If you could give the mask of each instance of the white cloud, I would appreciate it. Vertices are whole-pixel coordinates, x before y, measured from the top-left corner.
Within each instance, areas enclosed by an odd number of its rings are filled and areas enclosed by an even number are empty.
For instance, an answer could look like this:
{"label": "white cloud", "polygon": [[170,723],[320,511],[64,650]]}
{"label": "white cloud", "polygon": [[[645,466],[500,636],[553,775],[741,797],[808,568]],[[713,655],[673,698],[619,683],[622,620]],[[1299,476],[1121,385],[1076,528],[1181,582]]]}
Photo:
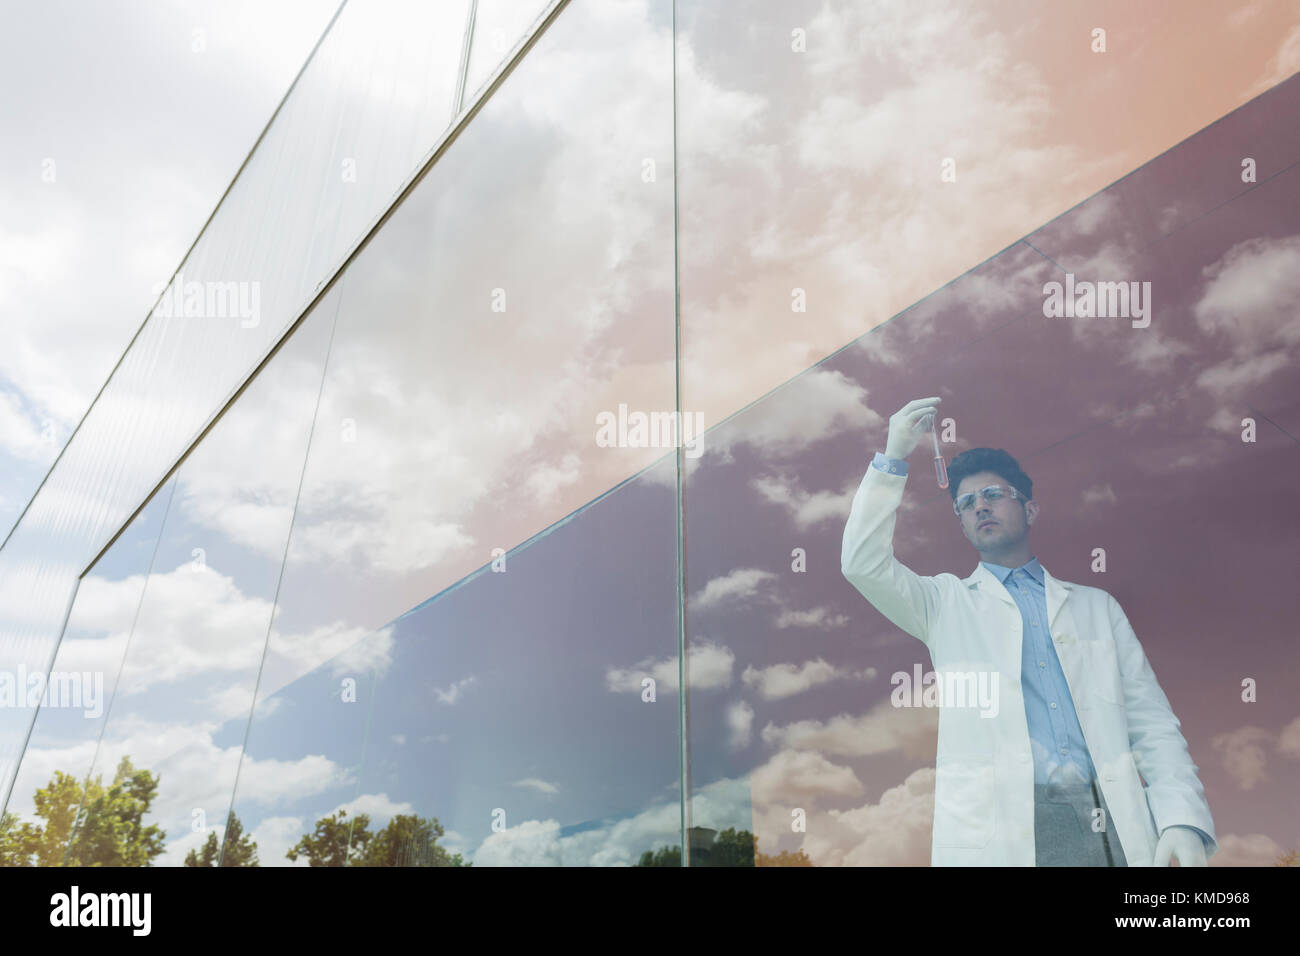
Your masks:
{"label": "white cloud", "polygon": [[581,477],[581,457],[573,452],[567,452],[560,463],[554,465],[546,462],[541,463],[528,474],[525,484],[526,489],[533,495],[540,504],[546,504],[555,498],[559,490],[576,482]]}
{"label": "white cloud", "polygon": [[845,615],[836,613],[830,608],[822,606],[806,610],[783,609],[774,622],[777,628],[782,629],[793,627],[812,628],[827,630],[842,628],[848,625],[850,619]]}
{"label": "white cloud", "polygon": [[825,490],[812,493],[802,490],[796,478],[762,475],[752,480],[751,484],[767,502],[783,506],[800,531],[807,530],[829,520],[841,521],[847,518],[856,492],[861,482],[861,476],[854,477],[838,492]]}
{"label": "white cloud", "polygon": [[297,861],[290,862],[285,855],[301,838],[304,833],[304,822],[301,818],[279,816],[264,818],[251,832],[251,838],[257,845],[258,858],[260,866],[297,866],[304,867],[310,865],[305,857],[300,856]]}
{"label": "white cloud", "polygon": [[[1196,381],[1220,406],[1238,405],[1248,397],[1248,392],[1283,371],[1294,368],[1294,354],[1300,343],[1300,234],[1283,238],[1257,237],[1236,243],[1218,260],[1202,269],[1206,284],[1191,311],[1202,331],[1227,340],[1233,354],[1200,371]],[[1221,406],[1210,419],[1209,426],[1231,432],[1240,429],[1239,416],[1225,415]]]}
{"label": "white cloud", "polygon": [[386,793],[366,793],[352,800],[341,804],[327,816],[342,810],[346,811],[351,818],[363,814],[370,816],[372,832],[383,828],[391,818],[397,815],[409,815],[414,813],[414,806],[406,801],[399,802],[391,800]]}
{"label": "white cloud", "polygon": [[515,781],[514,785],[521,788],[530,789],[542,794],[553,795],[559,792],[559,787],[554,784],[538,778],[527,778]]}
{"label": "white cloud", "polygon": [[1260,80],[1246,93],[1246,98],[1251,98],[1284,81],[1300,70],[1300,25],[1296,25],[1282,40],[1278,50],[1268,62]]}
{"label": "white cloud", "polygon": [[1239,835],[1235,834],[1227,834],[1218,837],[1218,849],[1208,864],[1215,867],[1274,866],[1285,850],[1271,838],[1262,834]]}
{"label": "white cloud", "polygon": [[1088,506],[1100,503],[1113,504],[1118,500],[1116,494],[1109,483],[1091,486],[1085,489],[1082,496],[1084,505]]}
{"label": "white cloud", "polygon": [[1274,739],[1274,735],[1263,727],[1245,726],[1233,731],[1219,734],[1211,738],[1211,746],[1219,754],[1224,768],[1242,790],[1252,790],[1257,783],[1267,779],[1265,745]]}
{"label": "white cloud", "polygon": [[811,819],[802,847],[817,866],[925,866],[930,862],[933,818],[934,767],[925,767],[912,772],[903,783],[884,792],[879,801],[846,811],[830,810]]}
{"label": "white cloud", "polygon": [[461,697],[464,692],[477,684],[477,676],[471,675],[458,681],[454,682],[445,690],[438,688],[434,688],[434,692],[439,702],[450,706],[455,704]]}
{"label": "white cloud", "polygon": [[[52,424],[59,444],[66,440],[154,300],[153,284],[177,266],[337,6],[330,0],[300,0],[279,6],[237,1],[217,8],[192,0],[116,11],[97,7],[69,20],[50,8],[32,7],[9,19],[0,44],[7,82],[0,84],[0,110],[6,117],[6,150],[0,162],[0,206],[6,210],[0,240],[0,309],[5,347],[0,353],[0,382],[10,382],[21,397],[17,420],[7,420],[4,400],[0,400],[0,449],[48,464],[29,438]],[[21,487],[5,487],[5,528],[36,488],[27,477]],[[195,114],[208,117],[189,137],[157,137],[154,131],[186,125]],[[209,41],[202,55],[191,50],[192,31],[202,24]],[[55,182],[42,182],[45,159],[54,159]],[[45,76],[37,88],[14,82],[14,77]],[[95,309],[85,309],[85,294],[93,294]]]}
{"label": "white cloud", "polygon": [[781,699],[805,692],[817,686],[837,680],[854,679],[868,680],[875,676],[875,671],[872,667],[858,673],[849,668],[833,665],[820,658],[799,664],[783,663],[761,668],[748,666],[741,676],[746,685],[756,689],[763,698],[769,700]]}
{"label": "white cloud", "polygon": [[727,707],[726,718],[729,734],[728,744],[732,750],[740,750],[748,746],[752,739],[752,732],[755,713],[752,707],[747,702],[740,700]]}
{"label": "white cloud", "polygon": [[884,427],[886,419],[865,404],[867,390],[839,371],[814,366],[781,387],[779,401],[767,401],[760,407],[739,415],[711,433],[706,444],[707,453],[721,455],[728,461],[734,449],[743,443],[752,446],[766,458],[789,457],[803,452],[816,442],[829,437]]}
{"label": "white cloud", "polygon": [[841,714],[827,721],[805,720],[781,726],[770,723],[762,729],[761,736],[766,744],[791,749],[814,750],[833,755],[859,757],[898,751],[906,756],[920,758],[933,756],[938,727],[938,708],[903,708],[891,706],[889,697],[884,697],[866,713],[856,716]]}
{"label": "white cloud", "polygon": [[1286,725],[1279,734],[1276,743],[1276,750],[1283,755],[1296,759],[1300,759],[1300,717],[1297,717]]}
{"label": "white cloud", "polygon": [[[687,680],[692,690],[704,690],[730,686],[736,656],[729,648],[706,640],[691,643],[687,657]],[[643,678],[654,678],[657,691],[674,692],[678,689],[678,661],[675,656],[657,661],[650,657],[629,668],[610,667],[606,673],[607,688],[612,692],[641,692]]]}
{"label": "white cloud", "polygon": [[834,764],[821,754],[807,750],[781,750],[750,773],[754,806],[777,805],[790,809],[829,797],[854,797],[862,794],[863,786],[852,768]]}
{"label": "white cloud", "polygon": [[762,585],[777,578],[774,573],[754,568],[738,568],[721,577],[715,578],[707,582],[703,589],[695,594],[691,599],[691,605],[698,610],[715,607],[725,603],[743,601],[758,594]]}

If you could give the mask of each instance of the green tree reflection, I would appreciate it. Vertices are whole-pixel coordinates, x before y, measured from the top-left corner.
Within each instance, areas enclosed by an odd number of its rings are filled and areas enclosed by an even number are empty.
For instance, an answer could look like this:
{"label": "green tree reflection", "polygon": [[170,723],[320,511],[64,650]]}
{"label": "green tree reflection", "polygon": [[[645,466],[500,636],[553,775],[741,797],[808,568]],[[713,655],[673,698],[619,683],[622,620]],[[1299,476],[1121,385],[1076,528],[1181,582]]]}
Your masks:
{"label": "green tree reflection", "polygon": [[88,781],[84,787],[75,777],[57,770],[47,786],[36,791],[33,798],[35,813],[42,823],[19,822],[13,814],[6,813],[0,823],[0,866],[147,866],[163,852],[165,833],[159,826],[142,824],[159,789],[159,778],[147,770],[134,768],[129,757],[121,758],[111,785],[105,789],[100,775]]}
{"label": "green tree reflection", "polygon": [[395,815],[381,831],[371,833],[369,815],[359,814],[348,821],[346,810],[339,810],[335,814],[319,819],[312,834],[306,835],[285,854],[292,862],[304,857],[310,866],[439,867],[469,866],[461,854],[452,854],[436,842],[446,831],[436,818],[424,818],[417,815]]}
{"label": "green tree reflection", "polygon": [[185,856],[184,865],[190,867],[216,867],[220,859],[220,867],[258,867],[257,844],[251,840],[251,836],[244,833],[242,823],[232,811],[229,815],[224,838],[224,855],[217,839],[215,831],[210,832],[204,844],[198,851],[192,850]]}

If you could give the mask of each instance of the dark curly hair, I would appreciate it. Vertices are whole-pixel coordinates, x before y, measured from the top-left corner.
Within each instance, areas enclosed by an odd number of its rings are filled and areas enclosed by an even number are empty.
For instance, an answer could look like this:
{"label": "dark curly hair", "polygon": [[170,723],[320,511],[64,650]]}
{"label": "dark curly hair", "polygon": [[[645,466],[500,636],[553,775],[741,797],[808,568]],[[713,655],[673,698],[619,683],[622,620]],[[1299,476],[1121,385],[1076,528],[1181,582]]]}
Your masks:
{"label": "dark curly hair", "polygon": [[1021,468],[1017,460],[1004,450],[982,447],[969,449],[957,455],[947,468],[949,481],[948,489],[954,502],[961,482],[970,475],[986,471],[995,473],[1028,499],[1033,498],[1033,482]]}

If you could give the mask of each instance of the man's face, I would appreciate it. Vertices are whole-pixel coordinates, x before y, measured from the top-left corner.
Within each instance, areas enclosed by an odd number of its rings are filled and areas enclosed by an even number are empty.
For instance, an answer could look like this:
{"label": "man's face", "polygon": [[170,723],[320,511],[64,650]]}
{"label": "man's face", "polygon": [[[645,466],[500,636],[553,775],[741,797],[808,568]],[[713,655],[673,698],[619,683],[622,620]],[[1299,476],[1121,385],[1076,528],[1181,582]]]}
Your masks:
{"label": "man's face", "polygon": [[1010,483],[991,471],[968,475],[957,488],[957,496],[970,492],[977,494],[974,507],[962,513],[960,519],[963,532],[972,545],[981,553],[1000,553],[1016,547],[1025,540],[1038,509],[1035,502],[1024,503],[1022,498],[1014,499],[1007,495],[995,501],[988,502],[977,492],[991,485],[1000,485],[1005,489],[1010,488]]}

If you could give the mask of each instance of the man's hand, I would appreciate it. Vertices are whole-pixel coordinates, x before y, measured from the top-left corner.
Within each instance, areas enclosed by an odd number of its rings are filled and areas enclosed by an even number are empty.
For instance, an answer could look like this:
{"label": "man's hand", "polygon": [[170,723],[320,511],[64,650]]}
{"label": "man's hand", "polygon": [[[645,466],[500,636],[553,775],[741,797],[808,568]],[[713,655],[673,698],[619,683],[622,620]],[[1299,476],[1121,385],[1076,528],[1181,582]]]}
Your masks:
{"label": "man's hand", "polygon": [[884,454],[889,458],[905,459],[912,453],[921,440],[924,430],[917,427],[925,418],[937,412],[937,404],[942,400],[938,396],[911,401],[891,417],[888,436]]}
{"label": "man's hand", "polygon": [[1178,859],[1180,866],[1187,867],[1191,866],[1204,867],[1208,865],[1203,841],[1198,832],[1190,827],[1175,825],[1165,829],[1159,839],[1156,847],[1153,865],[1157,867],[1169,866],[1171,855]]}

